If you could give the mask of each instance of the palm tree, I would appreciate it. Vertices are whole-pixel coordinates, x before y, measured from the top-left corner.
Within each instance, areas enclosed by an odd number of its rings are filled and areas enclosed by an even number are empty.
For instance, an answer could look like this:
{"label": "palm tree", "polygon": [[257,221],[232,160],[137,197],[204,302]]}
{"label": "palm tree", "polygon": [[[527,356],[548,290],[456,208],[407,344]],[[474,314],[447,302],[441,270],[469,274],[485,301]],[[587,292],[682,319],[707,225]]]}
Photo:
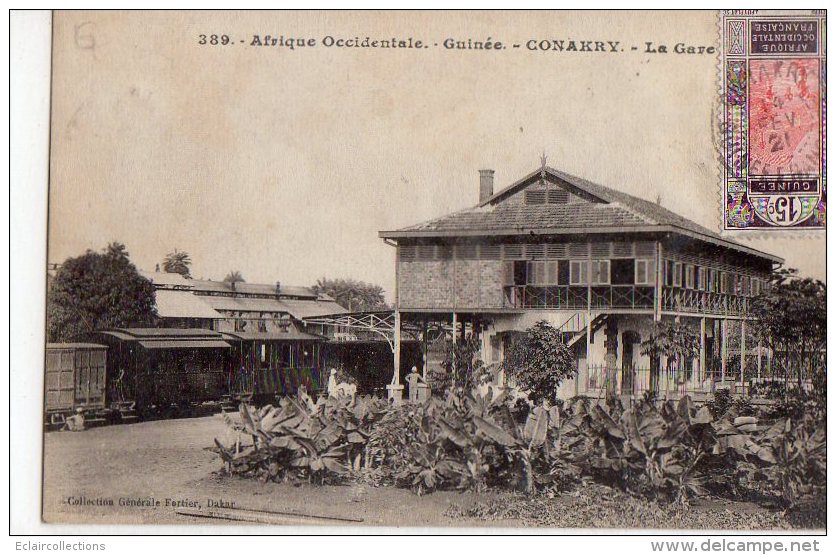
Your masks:
{"label": "palm tree", "polygon": [[224,279],[223,281],[230,284],[232,290],[234,291],[236,287],[236,283],[241,283],[246,282],[242,275],[240,271],[234,270],[236,271],[230,271]]}
{"label": "palm tree", "polygon": [[175,248],[174,252],[166,255],[163,261],[163,271],[167,273],[176,273],[180,274],[185,278],[191,278],[190,271],[191,260],[189,254],[184,251],[179,251]]}

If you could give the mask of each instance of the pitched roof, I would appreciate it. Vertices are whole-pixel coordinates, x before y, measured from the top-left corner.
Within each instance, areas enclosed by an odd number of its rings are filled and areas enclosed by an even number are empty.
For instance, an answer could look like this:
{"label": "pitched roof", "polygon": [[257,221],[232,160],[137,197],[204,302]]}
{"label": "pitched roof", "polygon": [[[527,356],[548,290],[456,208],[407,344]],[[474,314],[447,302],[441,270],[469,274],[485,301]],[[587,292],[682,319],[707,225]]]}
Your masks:
{"label": "pitched roof", "polygon": [[338,314],[349,312],[333,300],[318,300],[313,302],[305,300],[295,300],[283,299],[281,302],[288,308],[289,313],[295,318],[300,319],[325,315]]}
{"label": "pitched roof", "polygon": [[[714,232],[657,204],[589,181],[549,167],[545,167],[534,171],[476,206],[395,231],[382,231],[379,235],[384,238],[497,235],[521,235],[531,233],[576,234],[672,231],[781,262],[779,257],[750,248],[725,238]],[[514,194],[543,179],[589,201],[566,204],[530,204],[502,202]]]}
{"label": "pitched roof", "polygon": [[205,297],[200,297],[188,290],[176,290],[158,289],[154,291],[158,316],[165,318],[208,318],[210,319],[221,318],[220,314],[204,301]]}

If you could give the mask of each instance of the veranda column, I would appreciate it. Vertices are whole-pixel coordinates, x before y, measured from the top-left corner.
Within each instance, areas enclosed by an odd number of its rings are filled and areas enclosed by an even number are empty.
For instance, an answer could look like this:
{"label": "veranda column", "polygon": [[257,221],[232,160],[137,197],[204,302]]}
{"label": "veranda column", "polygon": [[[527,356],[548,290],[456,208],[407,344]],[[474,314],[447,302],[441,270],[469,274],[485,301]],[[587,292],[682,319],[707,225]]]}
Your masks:
{"label": "veranda column", "polygon": [[427,376],[427,359],[428,341],[427,337],[428,333],[428,325],[426,320],[422,320],[422,333],[421,337],[422,345],[422,377],[426,382]]}
{"label": "veranda column", "polygon": [[721,333],[721,384],[725,381],[727,358],[727,343],[728,339],[727,334],[727,322],[724,318],[720,321]]}
{"label": "veranda column", "polygon": [[744,373],[745,367],[746,345],[746,332],[745,321],[741,319],[741,324],[740,355],[740,375],[741,393],[745,393],[745,386]]}
{"label": "veranda column", "polygon": [[700,320],[700,340],[699,363],[699,379],[700,383],[704,382],[706,373],[706,318],[703,316]]}
{"label": "veranda column", "polygon": [[401,337],[401,314],[397,309],[394,314],[395,320],[394,324],[393,355],[393,375],[392,382],[386,386],[388,391],[388,398],[395,403],[400,403],[403,399],[403,391],[404,387],[400,382]]}
{"label": "veranda column", "polygon": [[608,398],[615,398],[617,390],[617,373],[618,351],[618,332],[617,321],[611,314],[607,321],[605,332],[606,366],[606,392]]}

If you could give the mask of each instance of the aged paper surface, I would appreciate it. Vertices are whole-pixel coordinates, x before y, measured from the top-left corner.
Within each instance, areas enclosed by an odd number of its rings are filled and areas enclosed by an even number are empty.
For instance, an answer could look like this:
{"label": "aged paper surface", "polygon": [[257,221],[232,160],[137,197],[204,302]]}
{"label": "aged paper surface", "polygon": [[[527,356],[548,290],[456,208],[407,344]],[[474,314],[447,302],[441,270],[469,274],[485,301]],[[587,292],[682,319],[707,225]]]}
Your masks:
{"label": "aged paper surface", "polygon": [[[622,365],[628,354],[646,370],[644,324],[685,315],[702,336],[704,355],[690,361],[701,369],[663,387],[707,395],[732,379],[733,365],[760,364],[763,351],[741,326],[749,298],[761,290],[773,265],[799,269],[799,275],[825,281],[824,194],[811,201],[823,210],[805,234],[787,236],[777,229],[728,237],[722,125],[725,117],[723,15],[714,11],[668,12],[71,12],[54,14],[48,259],[52,280],[62,273],[66,261],[117,242],[125,245],[131,262],[154,287],[159,329],[112,320],[69,334],[54,330],[54,383],[47,377],[42,518],[49,523],[248,523],[372,526],[568,526],[560,521],[484,520],[472,508],[504,493],[440,491],[418,497],[408,488],[370,483],[371,477],[318,486],[318,469],[302,482],[223,475],[234,464],[211,450],[218,442],[236,454],[254,442],[237,403],[266,395],[300,397],[366,395],[422,400],[419,384],[444,357],[422,345],[433,337],[479,335],[482,361],[499,364],[506,345],[501,338],[545,319],[562,328],[577,349],[586,344],[582,370],[560,390],[568,395],[608,390],[617,351],[618,387],[627,395],[660,385]],[[777,124],[763,89],[790,83],[823,103],[823,57],[801,61],[793,74],[779,69],[768,86],[764,58],[751,58],[748,97],[766,115],[751,115],[749,168],[767,168],[755,175],[782,175],[770,167],[787,164],[823,187],[823,111],[793,127],[810,125],[809,147],[794,148],[778,161],[763,135]],[[382,286],[385,310],[319,295],[312,287],[322,278],[347,278]],[[82,387],[91,411],[76,433],[73,402],[58,411],[63,392],[77,400]],[[668,265],[661,244],[681,236],[698,245]],[[188,253],[188,271],[168,270],[171,254]],[[360,473],[362,464],[340,451],[336,463]],[[330,368],[362,374],[344,385]],[[446,273],[446,260],[462,261],[463,274]],[[736,347],[726,347],[727,327],[738,331]],[[606,242],[606,256],[595,250],[599,234]],[[694,260],[708,252],[716,268]],[[632,527],[661,527],[660,522],[633,522]],[[602,523],[574,521],[573,527],[592,528]],[[220,408],[237,414],[229,427]],[[558,238],[533,244],[527,236]],[[781,527],[766,516],[761,527]],[[824,16],[808,15],[823,28]],[[726,358],[736,348],[738,364]]]}

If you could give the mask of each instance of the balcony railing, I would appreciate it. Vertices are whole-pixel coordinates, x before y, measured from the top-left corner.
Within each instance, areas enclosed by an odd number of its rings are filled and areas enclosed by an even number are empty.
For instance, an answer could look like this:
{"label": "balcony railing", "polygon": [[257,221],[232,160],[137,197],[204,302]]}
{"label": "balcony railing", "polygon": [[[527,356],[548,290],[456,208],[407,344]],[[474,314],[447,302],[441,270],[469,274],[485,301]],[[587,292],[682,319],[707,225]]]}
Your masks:
{"label": "balcony railing", "polygon": [[[522,285],[504,287],[504,306],[508,308],[543,309],[562,309],[585,310],[588,306],[592,309],[654,309],[654,287],[637,285],[585,286],[549,286]],[[734,315],[744,315],[749,311],[750,298],[736,295],[692,290],[675,287],[665,287],[662,291],[661,307],[663,311],[689,312],[701,314]]]}
{"label": "balcony railing", "polygon": [[702,314],[743,315],[748,312],[750,298],[735,295],[666,287],[663,291],[662,298],[662,309],[665,311],[694,312]]}
{"label": "balcony railing", "polygon": [[654,305],[654,288],[650,286],[622,285],[602,286],[543,286],[525,285],[506,287],[504,299],[507,307],[512,308],[543,309],[585,309],[589,306],[594,309],[607,308],[638,309],[652,309]]}

